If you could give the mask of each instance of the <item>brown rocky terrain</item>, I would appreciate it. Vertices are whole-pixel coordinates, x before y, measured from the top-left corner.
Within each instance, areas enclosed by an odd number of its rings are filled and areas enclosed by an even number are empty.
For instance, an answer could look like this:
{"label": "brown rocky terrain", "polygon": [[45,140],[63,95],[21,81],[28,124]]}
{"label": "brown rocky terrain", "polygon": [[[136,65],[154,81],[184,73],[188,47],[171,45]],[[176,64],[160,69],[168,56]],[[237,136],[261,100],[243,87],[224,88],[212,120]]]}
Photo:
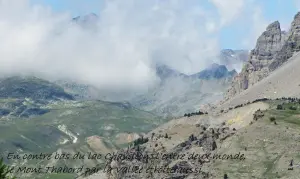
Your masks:
{"label": "brown rocky terrain", "polygon": [[[299,133],[300,125],[299,117],[300,113],[300,100],[270,100],[263,102],[255,102],[229,110],[217,115],[206,115],[187,117],[172,120],[150,132],[144,137],[150,140],[137,146],[132,146],[127,150],[119,151],[118,154],[124,154],[128,156],[134,153],[139,153],[143,155],[139,158],[137,157],[133,160],[116,160],[108,161],[108,165],[105,172],[103,171],[84,178],[87,179],[116,179],[137,178],[142,179],[146,178],[165,179],[207,179],[224,178],[225,173],[231,179],[273,179],[277,178],[288,179],[297,179],[300,173],[298,164],[300,160],[299,154],[300,146],[298,142],[300,139]],[[150,154],[161,154],[158,160]],[[289,170],[291,161],[293,161],[293,170]],[[185,171],[197,171],[196,173],[184,172]],[[131,172],[134,165],[137,170]],[[283,108],[278,108],[279,103]],[[147,173],[145,168],[150,168]]]}
{"label": "brown rocky terrain", "polygon": [[[110,172],[100,172],[85,178],[87,179],[106,178],[114,179],[133,178],[155,178],[159,179],[166,178],[214,178],[221,175],[218,171],[214,169],[214,162],[218,159],[207,158],[203,157],[207,154],[211,153],[211,157],[218,154],[221,150],[224,153],[228,153],[222,150],[223,145],[230,137],[235,135],[237,131],[249,125],[249,123],[253,120],[253,116],[258,109],[264,110],[269,108],[269,105],[264,103],[258,102],[245,107],[243,107],[220,114],[215,116],[209,115],[186,117],[175,119],[155,129],[143,137],[148,138],[149,141],[141,145],[129,148],[129,151],[119,151],[119,155],[125,153],[126,157],[131,154],[141,152],[143,156],[160,153],[160,157],[164,154],[170,155],[175,154],[179,156],[186,156],[182,158],[172,159],[153,158],[136,160],[124,160],[120,161],[114,160],[110,162],[108,161],[110,167],[113,168]],[[174,169],[177,167],[182,169],[187,168],[198,170],[197,173],[182,173],[178,172],[173,174],[168,173],[165,171],[158,172],[158,170],[146,173],[146,168],[151,166],[159,168],[169,167]],[[142,173],[124,172],[117,172],[117,168],[131,167],[136,166],[143,167]],[[204,156],[201,158],[187,159],[192,153]],[[239,152],[232,151],[231,153],[235,154]],[[235,162],[241,162],[241,160],[237,161]]]}

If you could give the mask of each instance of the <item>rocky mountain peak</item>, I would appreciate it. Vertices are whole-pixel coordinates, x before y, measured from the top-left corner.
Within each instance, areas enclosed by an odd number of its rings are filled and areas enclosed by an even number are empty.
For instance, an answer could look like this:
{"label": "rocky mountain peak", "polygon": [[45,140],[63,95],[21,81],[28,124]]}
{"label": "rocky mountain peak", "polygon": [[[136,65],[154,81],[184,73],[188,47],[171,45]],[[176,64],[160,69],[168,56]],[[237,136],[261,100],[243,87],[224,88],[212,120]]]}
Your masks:
{"label": "rocky mountain peak", "polygon": [[300,30],[300,12],[298,12],[295,16],[293,22],[291,23],[291,27],[290,34],[293,38],[292,40],[296,41],[297,39],[299,42]]}
{"label": "rocky mountain peak", "polygon": [[281,36],[282,32],[280,27],[280,23],[277,21],[274,22],[267,26],[266,31],[264,31],[258,39],[256,45],[255,50],[254,48],[251,52],[251,59],[264,60],[271,60],[274,56],[275,53],[281,48],[282,44]]}
{"label": "rocky mountain peak", "polygon": [[280,25],[279,21],[276,21],[272,23],[267,26],[266,31],[278,30],[279,29],[280,31]]}
{"label": "rocky mountain peak", "polygon": [[290,30],[286,36],[284,43],[282,47],[278,53],[276,55],[274,61],[270,64],[269,69],[271,71],[273,71],[279,67],[284,63],[290,58],[295,54],[293,53],[300,51],[300,12],[299,12],[294,16],[294,20],[292,21]]}
{"label": "rocky mountain peak", "polygon": [[243,68],[241,72],[234,80],[231,87],[228,91],[225,97],[225,100],[230,98],[236,94],[242,91],[247,89],[262,79],[269,75],[270,72],[273,71],[279,67],[295,54],[293,53],[300,51],[300,11],[295,16],[290,29],[287,33],[281,30],[280,23],[277,21],[272,22],[261,35],[257,40],[256,47],[251,51],[249,60],[245,63]]}
{"label": "rocky mountain peak", "polygon": [[194,77],[202,79],[215,79],[228,78],[226,77],[232,78],[236,73],[236,71],[235,70],[229,71],[228,70],[225,65],[220,65],[216,63],[214,63],[209,66],[209,67],[205,69],[200,72],[193,75],[191,76]]}
{"label": "rocky mountain peak", "polygon": [[300,12],[299,12],[294,16],[294,20],[299,19],[300,19]]}

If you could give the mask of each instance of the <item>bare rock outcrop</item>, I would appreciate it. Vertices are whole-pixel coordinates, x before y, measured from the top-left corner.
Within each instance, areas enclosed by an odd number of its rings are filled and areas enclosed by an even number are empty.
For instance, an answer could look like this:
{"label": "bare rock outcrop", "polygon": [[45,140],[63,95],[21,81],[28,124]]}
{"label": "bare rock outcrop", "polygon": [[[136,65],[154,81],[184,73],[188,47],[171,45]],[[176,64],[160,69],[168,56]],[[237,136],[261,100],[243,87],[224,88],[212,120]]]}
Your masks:
{"label": "bare rock outcrop", "polygon": [[294,53],[300,51],[300,12],[295,15],[295,16],[290,29],[288,33],[281,31],[280,24],[277,20],[266,27],[266,29],[257,40],[256,46],[250,53],[249,60],[245,63],[243,68],[241,72],[234,78],[231,86],[228,90],[225,96],[225,100],[229,99],[239,93],[247,89],[270,74],[270,73],[279,67],[284,63],[290,58],[292,57]]}
{"label": "bare rock outcrop", "polygon": [[292,57],[294,53],[300,51],[300,12],[298,12],[295,16],[293,22],[291,23],[291,27],[289,33],[287,34],[287,38],[283,46],[280,51],[276,54],[274,61],[270,64],[269,69],[271,71],[273,71],[279,67],[290,58]]}

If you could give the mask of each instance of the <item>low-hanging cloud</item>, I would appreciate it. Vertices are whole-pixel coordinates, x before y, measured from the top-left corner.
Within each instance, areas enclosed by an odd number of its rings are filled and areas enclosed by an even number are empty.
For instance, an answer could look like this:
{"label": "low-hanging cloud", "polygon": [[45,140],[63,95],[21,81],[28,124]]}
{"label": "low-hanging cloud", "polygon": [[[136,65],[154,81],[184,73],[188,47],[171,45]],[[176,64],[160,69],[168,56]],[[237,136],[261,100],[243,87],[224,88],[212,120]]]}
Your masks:
{"label": "low-hanging cloud", "polygon": [[[105,0],[99,8],[98,20],[94,27],[83,28],[76,24],[72,23],[70,14],[54,13],[49,7],[33,5],[28,1],[10,0],[0,0],[0,74],[5,75],[23,74],[28,75],[34,75],[53,80],[64,79],[74,80],[83,83],[91,84],[99,88],[126,89],[146,89],[158,81],[153,66],[158,62],[166,64],[182,72],[190,74],[198,71],[217,57],[219,49],[217,33],[220,27],[218,19],[212,18],[211,13],[202,7],[199,1],[195,0],[187,1],[177,0],[167,1],[161,0],[149,1],[127,0]],[[223,15],[221,23],[226,23],[233,19],[235,15],[231,13],[227,16]],[[219,11],[225,13],[230,11]]]}

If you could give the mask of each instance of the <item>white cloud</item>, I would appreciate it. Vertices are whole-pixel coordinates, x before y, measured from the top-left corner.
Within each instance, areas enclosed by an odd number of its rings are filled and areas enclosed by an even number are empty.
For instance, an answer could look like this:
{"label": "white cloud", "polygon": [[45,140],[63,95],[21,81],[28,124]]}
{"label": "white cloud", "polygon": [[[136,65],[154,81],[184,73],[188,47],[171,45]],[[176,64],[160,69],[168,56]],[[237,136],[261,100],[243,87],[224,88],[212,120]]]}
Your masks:
{"label": "white cloud", "polygon": [[217,37],[208,37],[207,33],[215,31],[214,23],[208,18],[200,6],[186,5],[184,1],[169,1],[173,3],[162,1],[105,1],[99,15],[100,19],[97,32],[86,31],[69,23],[72,17],[67,14],[57,14],[42,6],[30,6],[28,2],[15,0],[5,1],[1,0],[0,5],[0,70],[2,74],[12,74],[16,73],[35,74],[52,79],[64,77],[89,83],[102,87],[121,88],[146,88],[157,80],[152,65],[154,61],[160,61],[186,73],[197,72],[205,65],[207,60],[211,59],[219,49]]}
{"label": "white cloud", "polygon": [[[213,9],[206,9],[196,0],[187,1],[183,0],[166,1],[162,0],[150,1],[124,0],[104,0],[99,12],[99,21],[96,32],[85,30],[75,25],[70,25],[71,15],[54,13],[49,8],[42,6],[31,6],[28,1],[8,0],[0,0],[0,74],[13,74],[17,73],[34,74],[51,79],[67,78],[92,84],[101,88],[124,89],[143,89],[156,82],[157,78],[153,69],[153,63],[158,61],[166,64],[182,72],[190,74],[198,71],[215,60],[220,49],[218,34],[223,26],[234,22],[239,18],[250,15],[243,11],[246,0],[234,0],[230,1],[216,0],[210,0],[217,7],[220,17],[216,16]],[[254,28],[253,39],[260,30],[260,15],[253,14],[253,20]]]}
{"label": "white cloud", "polygon": [[262,33],[266,28],[269,23],[270,25],[270,22],[266,21],[263,16],[261,7],[257,6],[253,6],[255,7],[250,10],[251,14],[249,21],[250,20],[251,29],[250,34],[247,35],[243,41],[242,44],[245,48],[251,49],[255,47],[256,41],[257,39]]}
{"label": "white cloud", "polygon": [[221,17],[220,22],[220,26],[222,27],[229,24],[238,18],[239,18],[239,16],[243,11],[245,4],[245,0],[232,0],[228,1],[224,0],[208,0],[211,2],[215,5],[218,10],[220,17]]}
{"label": "white cloud", "polygon": [[205,24],[206,30],[208,33],[212,33],[216,32],[217,28],[217,24],[216,23],[212,21],[209,21]]}

